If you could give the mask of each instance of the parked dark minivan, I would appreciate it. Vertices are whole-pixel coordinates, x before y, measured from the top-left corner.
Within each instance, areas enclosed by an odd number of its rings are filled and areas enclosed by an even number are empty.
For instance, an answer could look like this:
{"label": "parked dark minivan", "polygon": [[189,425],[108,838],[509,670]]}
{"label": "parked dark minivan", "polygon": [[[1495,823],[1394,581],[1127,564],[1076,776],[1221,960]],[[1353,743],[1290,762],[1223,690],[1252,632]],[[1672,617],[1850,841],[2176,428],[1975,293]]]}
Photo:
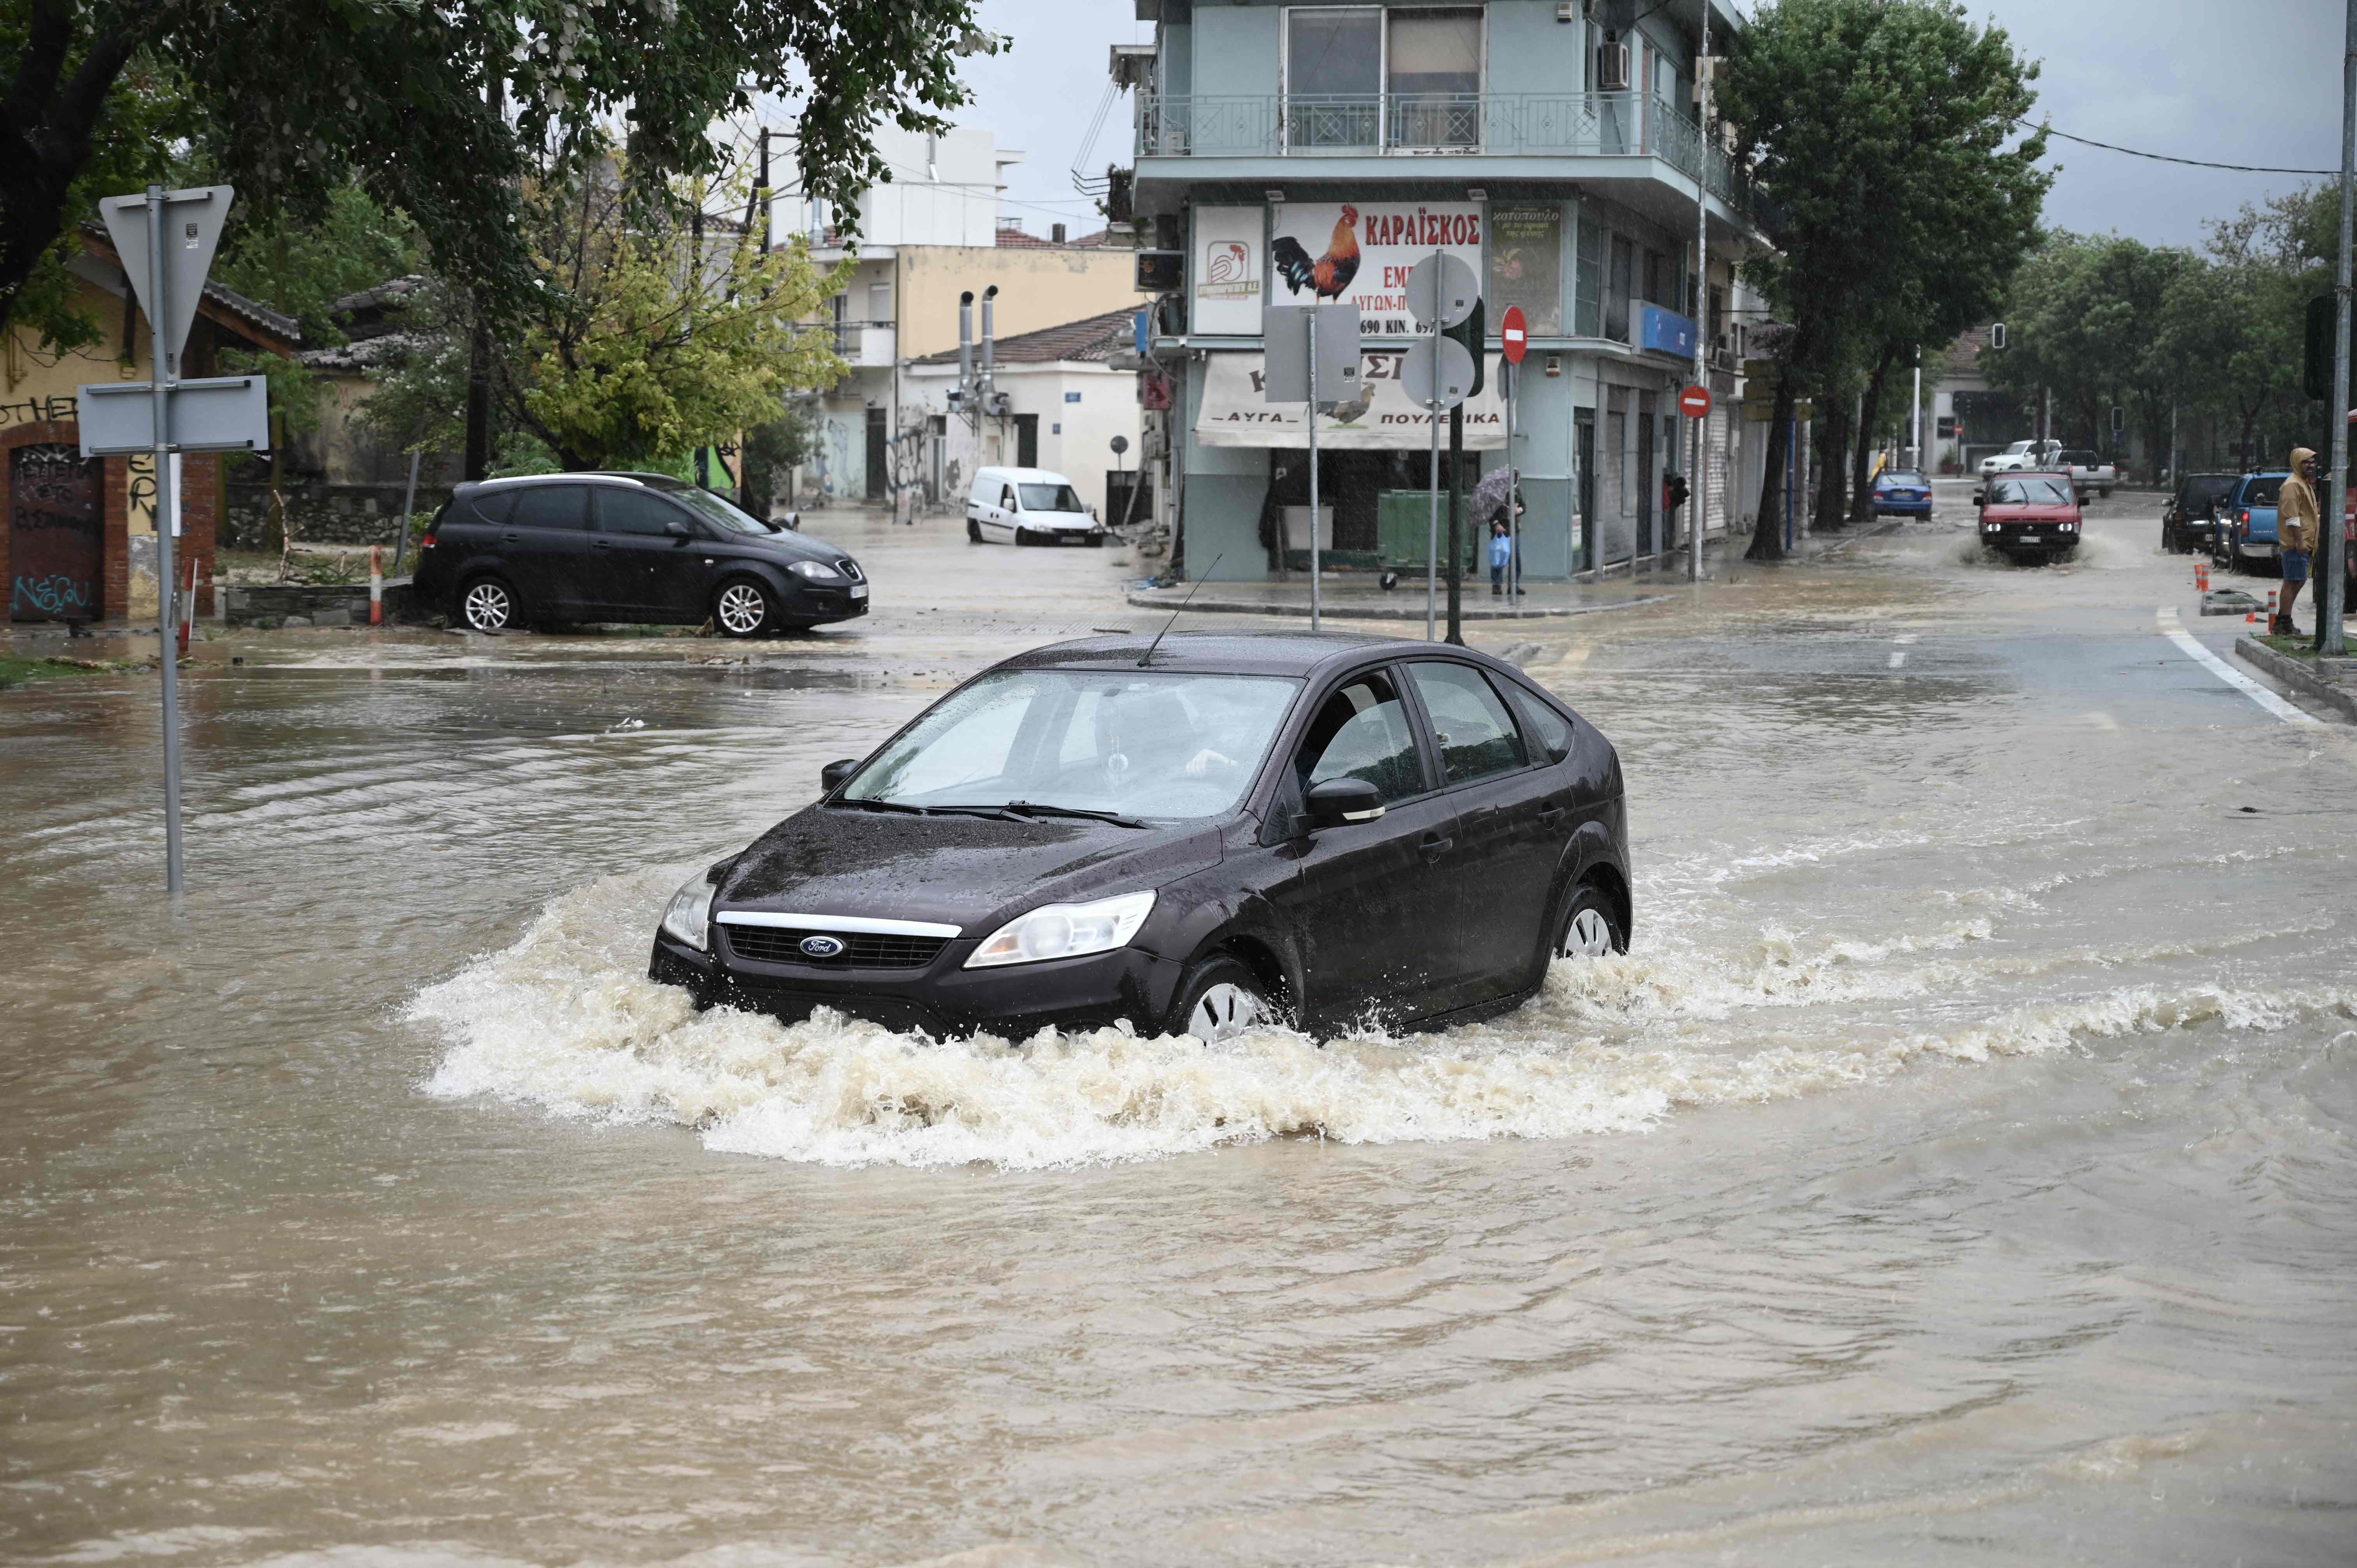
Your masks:
{"label": "parked dark minivan", "polygon": [[1414,640],[1287,631],[1095,639],[1046,647],[1004,661],[952,692],[868,757],[826,767],[823,797],[681,887],[662,915],[650,960],[652,979],[686,987],[699,1002],[801,1018],[819,1007],[934,1036],[1116,1026],[1220,1041],[1280,1017],[1313,1032],[1342,1032],[1371,1020],[1417,1030],[1495,1015],[1534,995],[1553,961],[1626,951],[1632,916],[1622,772],[1607,737],[1512,666],[1466,649]]}
{"label": "parked dark minivan", "polygon": [[423,605],[445,607],[454,622],[476,631],[499,632],[525,624],[583,621],[696,624],[710,620],[722,635],[737,638],[837,622],[867,614],[869,584],[856,561],[825,542],[754,518],[709,490],[663,475],[591,472],[495,479],[459,485],[422,538],[413,588]]}

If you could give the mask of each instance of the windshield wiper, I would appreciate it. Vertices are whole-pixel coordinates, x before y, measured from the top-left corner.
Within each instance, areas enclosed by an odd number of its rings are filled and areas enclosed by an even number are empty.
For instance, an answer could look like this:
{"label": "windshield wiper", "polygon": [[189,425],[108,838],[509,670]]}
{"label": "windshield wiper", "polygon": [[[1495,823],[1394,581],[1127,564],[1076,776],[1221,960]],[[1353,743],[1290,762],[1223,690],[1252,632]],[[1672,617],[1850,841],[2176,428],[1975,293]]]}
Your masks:
{"label": "windshield wiper", "polygon": [[905,813],[931,816],[936,813],[935,808],[876,799],[845,799],[833,802],[836,807],[847,809]]}
{"label": "windshield wiper", "polygon": [[1028,817],[1048,817],[1094,820],[1131,828],[1146,828],[1151,825],[1141,819],[1117,812],[1010,800],[1001,809],[1005,811]]}

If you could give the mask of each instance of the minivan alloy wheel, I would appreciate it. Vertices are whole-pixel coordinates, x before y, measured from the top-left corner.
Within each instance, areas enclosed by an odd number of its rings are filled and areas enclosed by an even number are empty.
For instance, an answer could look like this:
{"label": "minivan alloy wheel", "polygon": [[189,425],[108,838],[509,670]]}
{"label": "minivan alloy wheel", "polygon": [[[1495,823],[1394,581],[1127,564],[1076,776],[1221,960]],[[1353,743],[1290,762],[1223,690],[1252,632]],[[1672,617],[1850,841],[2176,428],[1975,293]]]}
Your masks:
{"label": "minivan alloy wheel", "polygon": [[486,578],[471,584],[463,596],[461,606],[462,618],[470,629],[481,632],[506,630],[515,619],[515,607],[512,596],[505,585],[498,580]]}
{"label": "minivan alloy wheel", "polygon": [[715,618],[720,628],[729,636],[741,638],[752,636],[760,630],[770,616],[769,597],[758,585],[748,582],[738,581],[728,584],[722,588],[716,602]]}

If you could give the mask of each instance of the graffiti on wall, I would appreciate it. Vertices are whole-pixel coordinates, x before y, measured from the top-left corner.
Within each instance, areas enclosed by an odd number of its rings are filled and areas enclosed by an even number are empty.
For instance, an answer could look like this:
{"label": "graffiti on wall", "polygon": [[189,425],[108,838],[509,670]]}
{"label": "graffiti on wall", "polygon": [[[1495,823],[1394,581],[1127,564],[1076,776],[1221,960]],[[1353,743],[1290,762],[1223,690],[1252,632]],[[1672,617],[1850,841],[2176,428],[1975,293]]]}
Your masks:
{"label": "graffiti on wall", "polygon": [[81,458],[76,446],[30,442],[8,453],[9,504],[7,520],[12,575],[9,614],[16,619],[88,620],[99,614],[102,544],[97,462]]}
{"label": "graffiti on wall", "polygon": [[19,424],[78,420],[78,396],[74,394],[52,394],[15,403],[0,402],[0,426]]}

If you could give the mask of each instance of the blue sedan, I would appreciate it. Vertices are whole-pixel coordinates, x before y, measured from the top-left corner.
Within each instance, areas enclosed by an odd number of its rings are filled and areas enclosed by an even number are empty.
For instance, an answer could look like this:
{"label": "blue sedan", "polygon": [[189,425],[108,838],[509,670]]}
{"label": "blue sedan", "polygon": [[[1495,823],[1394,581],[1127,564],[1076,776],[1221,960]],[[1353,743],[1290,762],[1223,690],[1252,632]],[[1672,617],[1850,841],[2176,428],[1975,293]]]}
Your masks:
{"label": "blue sedan", "polygon": [[1921,472],[1901,469],[1887,469],[1877,476],[1873,483],[1874,508],[1877,514],[1898,513],[1929,517],[1932,512],[1932,495],[1929,481]]}

